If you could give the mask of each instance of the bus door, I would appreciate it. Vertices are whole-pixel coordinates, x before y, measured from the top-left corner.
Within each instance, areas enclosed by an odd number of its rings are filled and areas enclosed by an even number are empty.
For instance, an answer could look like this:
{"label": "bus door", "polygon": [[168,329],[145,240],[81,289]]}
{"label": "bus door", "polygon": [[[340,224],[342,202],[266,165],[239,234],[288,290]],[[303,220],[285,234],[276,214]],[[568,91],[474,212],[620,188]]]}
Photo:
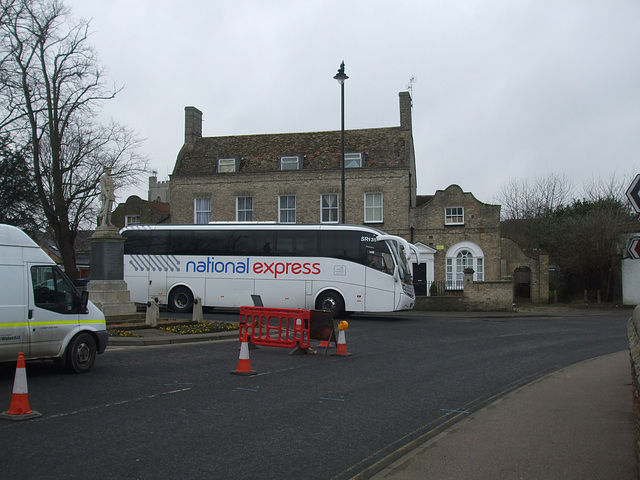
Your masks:
{"label": "bus door", "polygon": [[167,293],[168,286],[167,281],[167,269],[161,265],[151,257],[150,260],[150,268],[148,274],[148,298],[158,298],[159,304],[166,304],[168,300]]}
{"label": "bus door", "polygon": [[390,306],[395,306],[397,297],[396,290],[401,287],[394,277],[395,264],[392,256],[384,242],[370,244],[366,246],[366,276],[365,280],[366,288],[365,299],[366,310],[371,311],[386,311],[390,310]]}

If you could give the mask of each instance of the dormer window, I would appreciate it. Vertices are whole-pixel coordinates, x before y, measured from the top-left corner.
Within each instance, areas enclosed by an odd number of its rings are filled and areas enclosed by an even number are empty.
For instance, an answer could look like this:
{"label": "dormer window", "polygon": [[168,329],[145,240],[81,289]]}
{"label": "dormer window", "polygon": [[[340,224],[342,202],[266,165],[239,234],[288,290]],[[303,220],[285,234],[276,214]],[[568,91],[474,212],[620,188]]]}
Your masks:
{"label": "dormer window", "polygon": [[345,153],[344,156],[345,168],[361,168],[363,163],[363,153]]}
{"label": "dormer window", "polygon": [[238,156],[233,158],[219,158],[217,168],[218,173],[231,173],[239,171],[239,160]]}
{"label": "dormer window", "polygon": [[280,163],[280,170],[298,170],[302,169],[302,161],[303,155],[282,155],[279,157]]}

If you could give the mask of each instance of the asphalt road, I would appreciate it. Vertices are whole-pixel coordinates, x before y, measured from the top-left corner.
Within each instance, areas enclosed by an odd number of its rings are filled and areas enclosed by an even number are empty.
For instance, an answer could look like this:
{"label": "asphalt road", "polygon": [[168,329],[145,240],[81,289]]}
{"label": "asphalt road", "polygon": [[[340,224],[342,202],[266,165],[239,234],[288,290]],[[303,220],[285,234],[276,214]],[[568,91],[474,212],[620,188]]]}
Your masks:
{"label": "asphalt road", "polygon": [[[626,323],[631,313],[627,310],[614,312],[576,312],[548,316],[448,315],[395,314],[393,318],[371,316],[350,318],[346,337],[350,358],[319,355],[292,356],[284,349],[265,347],[250,352],[251,367],[259,374],[248,378],[230,374],[238,365],[238,341],[216,342],[156,347],[110,347],[87,375],[71,375],[58,371],[51,362],[34,362],[27,365],[30,406],[44,415],[38,419],[21,422],[0,421],[0,462],[3,478],[118,478],[153,479],[185,478],[248,479],[347,479],[364,471],[363,478],[384,466],[377,463],[413,440],[437,433],[439,428],[480,408],[494,398],[548,372],[590,358],[627,349]],[[13,382],[14,366],[0,366],[0,411],[9,407]]]}

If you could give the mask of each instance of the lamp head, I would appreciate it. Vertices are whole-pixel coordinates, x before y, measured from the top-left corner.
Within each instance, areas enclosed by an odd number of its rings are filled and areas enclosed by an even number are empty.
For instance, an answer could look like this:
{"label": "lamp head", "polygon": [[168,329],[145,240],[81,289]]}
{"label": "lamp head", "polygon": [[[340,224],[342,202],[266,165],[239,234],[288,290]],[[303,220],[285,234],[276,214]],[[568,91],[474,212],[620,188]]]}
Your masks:
{"label": "lamp head", "polygon": [[338,82],[341,86],[344,82],[346,80],[349,78],[345,73],[344,71],[345,67],[344,61],[343,60],[337,73],[333,78],[338,81]]}

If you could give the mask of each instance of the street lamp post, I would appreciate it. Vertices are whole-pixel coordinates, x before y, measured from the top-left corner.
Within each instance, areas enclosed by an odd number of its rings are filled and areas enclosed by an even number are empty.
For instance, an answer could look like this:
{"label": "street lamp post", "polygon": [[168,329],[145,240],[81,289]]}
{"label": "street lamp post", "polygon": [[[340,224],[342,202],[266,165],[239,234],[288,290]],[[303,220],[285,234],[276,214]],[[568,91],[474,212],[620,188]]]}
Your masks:
{"label": "street lamp post", "polygon": [[344,61],[343,60],[337,73],[333,78],[337,80],[341,87],[341,223],[345,223],[346,216],[345,209],[346,202],[345,201],[345,134],[344,111],[344,83],[349,77],[344,73],[345,67]]}

